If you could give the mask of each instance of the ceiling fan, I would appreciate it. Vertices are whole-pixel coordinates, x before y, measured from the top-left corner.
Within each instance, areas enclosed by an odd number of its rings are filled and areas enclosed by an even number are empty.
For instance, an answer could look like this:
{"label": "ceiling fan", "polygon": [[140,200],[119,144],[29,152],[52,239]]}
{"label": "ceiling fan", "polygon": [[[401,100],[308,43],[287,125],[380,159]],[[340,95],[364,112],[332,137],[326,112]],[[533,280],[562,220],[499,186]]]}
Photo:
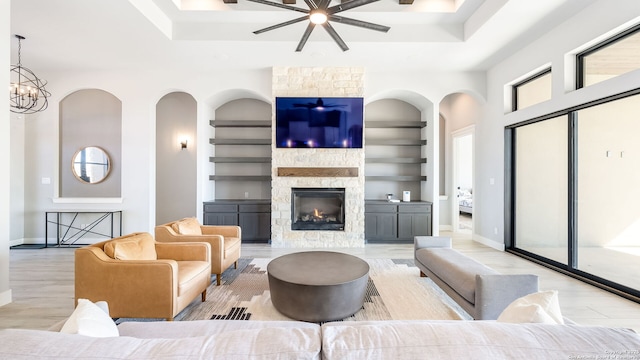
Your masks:
{"label": "ceiling fan", "polygon": [[309,24],[296,48],[296,52],[300,52],[303,48],[316,25],[321,25],[328,33],[343,51],[350,50],[346,44],[331,25],[329,21],[355,26],[387,33],[390,27],[344,17],[335,15],[337,13],[375,2],[380,0],[350,0],[334,6],[329,7],[331,0],[304,0],[308,6],[309,10],[288,5],[264,0],[247,0],[249,1],[281,8],[307,14],[301,17],[268,27],[252,32],[255,34],[259,34],[282,27],[307,20]]}

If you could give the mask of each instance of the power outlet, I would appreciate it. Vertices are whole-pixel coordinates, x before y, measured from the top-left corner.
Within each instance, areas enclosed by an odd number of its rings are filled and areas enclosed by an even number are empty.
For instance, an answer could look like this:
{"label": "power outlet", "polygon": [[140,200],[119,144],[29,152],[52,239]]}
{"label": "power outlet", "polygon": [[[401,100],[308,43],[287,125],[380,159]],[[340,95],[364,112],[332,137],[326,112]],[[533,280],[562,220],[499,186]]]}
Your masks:
{"label": "power outlet", "polygon": [[245,199],[248,199],[249,197],[249,192],[245,192],[244,195]]}
{"label": "power outlet", "polygon": [[497,235],[498,233],[498,228],[496,227],[494,227],[494,234]]}

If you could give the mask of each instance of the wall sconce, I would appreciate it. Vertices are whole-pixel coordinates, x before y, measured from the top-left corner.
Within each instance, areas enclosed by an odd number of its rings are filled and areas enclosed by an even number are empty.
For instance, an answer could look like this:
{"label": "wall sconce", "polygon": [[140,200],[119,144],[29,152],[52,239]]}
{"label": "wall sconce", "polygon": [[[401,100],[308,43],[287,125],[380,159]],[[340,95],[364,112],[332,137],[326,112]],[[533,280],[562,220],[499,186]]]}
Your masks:
{"label": "wall sconce", "polygon": [[187,149],[187,139],[182,139],[180,142],[180,146],[182,150]]}

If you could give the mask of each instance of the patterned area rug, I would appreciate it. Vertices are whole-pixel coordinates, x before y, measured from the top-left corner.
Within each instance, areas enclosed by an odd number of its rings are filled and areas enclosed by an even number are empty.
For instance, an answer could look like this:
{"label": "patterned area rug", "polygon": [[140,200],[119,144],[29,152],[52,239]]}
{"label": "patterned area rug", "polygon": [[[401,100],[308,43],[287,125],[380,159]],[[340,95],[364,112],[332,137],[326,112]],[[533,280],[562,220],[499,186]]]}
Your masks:
{"label": "patterned area rug", "polygon": [[[345,320],[349,321],[382,320],[432,319],[443,320],[472,319],[429,279],[419,277],[419,269],[413,265],[413,260],[372,259],[367,261],[370,266],[369,279],[363,309]],[[292,320],[276,311],[271,302],[266,269],[270,259],[264,258],[240,258],[238,269],[230,268],[222,275],[222,286],[216,286],[215,282],[207,289],[207,302],[195,301],[179,314],[175,320],[199,320],[208,319],[249,320]]]}

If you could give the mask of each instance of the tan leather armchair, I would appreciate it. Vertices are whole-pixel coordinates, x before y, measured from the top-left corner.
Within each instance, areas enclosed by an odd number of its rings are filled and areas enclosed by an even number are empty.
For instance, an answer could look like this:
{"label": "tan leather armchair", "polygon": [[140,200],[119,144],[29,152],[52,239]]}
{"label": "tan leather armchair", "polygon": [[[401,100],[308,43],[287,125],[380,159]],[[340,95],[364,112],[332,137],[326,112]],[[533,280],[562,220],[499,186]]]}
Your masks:
{"label": "tan leather armchair", "polygon": [[208,242],[211,246],[211,273],[216,275],[216,282],[219,286],[221,282],[221,274],[233,263],[236,269],[241,250],[241,228],[238,226],[224,226],[202,225],[194,218],[187,218],[157,226],[155,226],[155,235],[156,241],[163,242],[186,242],[203,241]]}
{"label": "tan leather armchair", "polygon": [[80,248],[75,251],[75,299],[85,298],[94,301],[107,301],[112,318],[163,318],[171,320],[200,294],[203,302],[206,298],[206,290],[211,282],[211,272],[210,245],[206,243],[157,243],[149,233],[135,233]]}

